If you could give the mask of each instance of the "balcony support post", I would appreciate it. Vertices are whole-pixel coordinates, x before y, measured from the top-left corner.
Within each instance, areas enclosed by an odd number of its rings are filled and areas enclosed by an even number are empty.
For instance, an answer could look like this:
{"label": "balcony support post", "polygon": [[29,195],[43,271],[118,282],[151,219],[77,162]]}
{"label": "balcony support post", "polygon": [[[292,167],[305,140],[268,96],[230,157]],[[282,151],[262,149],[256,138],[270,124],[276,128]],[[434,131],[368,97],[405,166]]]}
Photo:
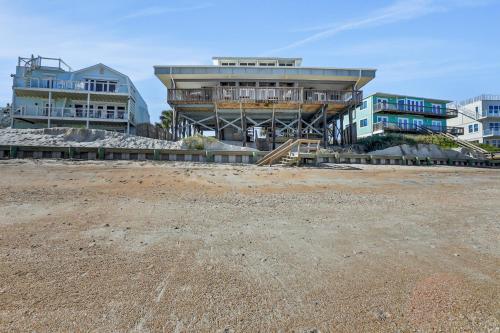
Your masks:
{"label": "balcony support post", "polygon": [[175,132],[174,122],[175,108],[172,108],[171,112],[172,112],[171,120],[170,124],[171,138],[169,139],[174,140],[174,130]]}
{"label": "balcony support post", "polygon": [[241,122],[242,140],[242,146],[245,147],[246,147],[247,143],[246,136],[247,138],[247,126],[245,117],[245,113],[242,107],[242,103],[240,103],[240,112]]}
{"label": "balcony support post", "polygon": [[89,129],[90,116],[89,111],[90,113],[90,93],[87,93],[87,99],[86,116],[86,128]]}
{"label": "balcony support post", "polygon": [[174,109],[173,119],[174,125],[174,141],[177,141],[178,139],[178,129],[179,113]]}
{"label": "balcony support post", "polygon": [[47,127],[50,128],[51,126],[51,118],[52,100],[52,92],[53,91],[49,90],[48,103],[48,120]]}
{"label": "balcony support post", "polygon": [[218,107],[217,103],[214,103],[215,116],[216,130],[216,138],[219,140],[221,140],[221,135],[219,119],[218,111]]}
{"label": "balcony support post", "polygon": [[326,148],[328,144],[328,138],[327,127],[328,129],[327,122],[327,104],[323,104],[322,110],[323,126],[323,142],[324,148]]}
{"label": "balcony support post", "polygon": [[345,144],[344,131],[344,114],[341,113],[339,117],[339,128],[340,140],[340,144],[343,145]]}
{"label": "balcony support post", "polygon": [[354,140],[353,139],[354,132],[352,128],[353,126],[353,120],[352,107],[349,107],[348,114],[349,125],[348,136],[348,144],[353,144]]}
{"label": "balcony support post", "polygon": [[302,121],[301,108],[301,104],[299,104],[298,113],[298,117],[297,130],[296,137],[297,139],[301,139],[302,135]]}
{"label": "balcony support post", "polygon": [[271,127],[272,143],[272,150],[276,149],[276,142],[275,138],[276,126],[275,112],[275,108],[273,104],[272,113]]}

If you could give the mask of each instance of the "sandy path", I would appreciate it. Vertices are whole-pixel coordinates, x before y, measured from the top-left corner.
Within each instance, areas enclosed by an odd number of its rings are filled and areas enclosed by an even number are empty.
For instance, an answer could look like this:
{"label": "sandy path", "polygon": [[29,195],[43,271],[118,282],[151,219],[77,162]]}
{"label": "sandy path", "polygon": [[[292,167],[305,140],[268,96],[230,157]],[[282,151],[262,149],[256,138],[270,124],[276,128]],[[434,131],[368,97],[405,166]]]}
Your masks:
{"label": "sandy path", "polygon": [[130,162],[0,161],[0,331],[223,331],[341,331],[482,331],[498,329],[500,321],[500,202],[500,174],[498,170],[439,167],[398,167],[372,166],[332,169],[286,169],[176,163]]}

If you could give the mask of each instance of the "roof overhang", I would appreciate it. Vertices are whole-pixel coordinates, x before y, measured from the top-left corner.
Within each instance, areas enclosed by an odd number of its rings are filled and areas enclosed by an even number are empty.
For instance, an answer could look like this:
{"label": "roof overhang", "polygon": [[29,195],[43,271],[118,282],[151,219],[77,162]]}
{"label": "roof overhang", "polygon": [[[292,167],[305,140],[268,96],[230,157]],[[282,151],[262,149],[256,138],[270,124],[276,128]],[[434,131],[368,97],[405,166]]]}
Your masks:
{"label": "roof overhang", "polygon": [[[235,66],[154,66],[155,74],[167,88],[173,88],[175,81],[195,81],[232,80],[288,80],[320,82],[345,83],[346,87],[356,84],[359,89],[375,78],[376,70],[372,69],[337,68],[321,67],[257,67]],[[178,89],[183,87],[176,86]]]}

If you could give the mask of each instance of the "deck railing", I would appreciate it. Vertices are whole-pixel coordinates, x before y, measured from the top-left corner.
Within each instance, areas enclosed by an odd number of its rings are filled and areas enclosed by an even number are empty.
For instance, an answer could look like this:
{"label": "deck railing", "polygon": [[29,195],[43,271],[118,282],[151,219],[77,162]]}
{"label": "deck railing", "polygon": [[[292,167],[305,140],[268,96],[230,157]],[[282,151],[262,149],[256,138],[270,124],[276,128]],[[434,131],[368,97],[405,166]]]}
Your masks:
{"label": "deck railing", "polygon": [[483,130],[483,135],[486,136],[500,136],[500,128],[488,128]]}
{"label": "deck railing", "polygon": [[373,131],[388,131],[401,132],[422,134],[431,133],[446,133],[451,134],[456,136],[464,134],[464,129],[461,127],[456,127],[433,125],[423,125],[415,123],[399,122],[379,122],[373,124]]}
{"label": "deck railing", "polygon": [[479,114],[479,118],[485,118],[489,117],[494,118],[500,118],[500,107],[498,106],[494,106],[493,109],[490,109],[484,110],[480,113]]}
{"label": "deck railing", "polygon": [[354,102],[359,103],[362,98],[362,91],[356,91],[353,96],[352,91],[321,90],[309,89],[294,87],[218,87],[214,88],[188,89],[168,89],[168,103],[177,103],[194,102],[199,103],[208,102],[238,102],[245,103],[254,102],[277,103],[307,103],[311,104],[332,103],[348,104],[352,102],[354,97]]}
{"label": "deck railing", "polygon": [[[14,116],[36,117],[47,118],[70,118],[83,120],[87,119],[87,108],[76,108],[54,107],[50,108],[46,107],[34,107],[18,106],[14,112]],[[90,109],[88,113],[88,118],[93,120],[112,121],[128,121],[127,112],[123,111],[114,111]],[[132,113],[130,118],[133,120]]]}
{"label": "deck railing", "polygon": [[108,93],[112,94],[117,93],[125,94],[128,93],[128,85],[124,84],[111,83],[107,82],[98,83],[79,80],[51,80],[36,78],[31,78],[16,78],[15,83],[15,88],[35,88],[44,89],[67,90],[71,90],[85,92],[89,92]]}
{"label": "deck railing", "polygon": [[374,112],[393,112],[407,114],[419,114],[431,116],[442,117],[450,118],[457,117],[458,113],[457,109],[451,109],[440,106],[441,105],[428,106],[412,104],[396,103],[376,103],[374,106]]}

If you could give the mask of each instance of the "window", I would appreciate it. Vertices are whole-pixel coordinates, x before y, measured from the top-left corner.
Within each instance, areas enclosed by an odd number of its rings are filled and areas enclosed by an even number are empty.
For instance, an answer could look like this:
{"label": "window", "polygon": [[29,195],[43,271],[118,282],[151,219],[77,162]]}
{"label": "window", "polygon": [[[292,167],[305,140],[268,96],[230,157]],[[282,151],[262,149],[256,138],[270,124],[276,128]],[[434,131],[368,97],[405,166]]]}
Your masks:
{"label": "window", "polygon": [[117,81],[103,80],[85,79],[85,90],[100,92],[116,92],[117,85],[118,83]]}
{"label": "window", "polygon": [[117,118],[120,119],[124,119],[125,109],[126,108],[122,106],[118,106],[117,109]]}
{"label": "window", "polygon": [[244,87],[254,87],[256,86],[256,82],[239,82],[239,86]]}
{"label": "window", "polygon": [[401,129],[408,129],[409,125],[409,120],[406,118],[398,118],[398,127]]}
{"label": "window", "polygon": [[469,133],[473,133],[473,125],[471,124],[472,125],[468,125],[468,131]]}
{"label": "window", "polygon": [[442,122],[440,121],[434,121],[434,119],[431,123],[432,130],[437,131],[441,131],[443,126]]}
{"label": "window", "polygon": [[276,83],[274,82],[259,82],[259,87],[275,87],[276,85]]}
{"label": "window", "polygon": [[441,105],[439,104],[432,104],[432,113],[439,114],[441,113]]}
{"label": "window", "polygon": [[377,119],[377,123],[378,123],[382,122],[386,124],[387,122],[388,124],[388,117],[386,116],[377,116],[376,121]]}
{"label": "window", "polygon": [[232,86],[236,86],[236,82],[220,82],[220,86],[224,87],[229,86],[234,87]]}
{"label": "window", "polygon": [[366,127],[368,124],[368,120],[366,119],[361,119],[360,122],[360,127]]}
{"label": "window", "polygon": [[361,110],[363,110],[367,108],[367,101],[363,101],[361,108]]}
{"label": "window", "polygon": [[115,118],[114,113],[115,115],[115,106],[107,106],[106,109],[107,109],[106,118],[109,119],[113,119]]}
{"label": "window", "polygon": [[478,132],[479,131],[478,126],[478,124],[474,124],[474,132]]}
{"label": "window", "polygon": [[383,110],[387,109],[388,99],[384,98],[377,98],[377,109],[379,110]]}

